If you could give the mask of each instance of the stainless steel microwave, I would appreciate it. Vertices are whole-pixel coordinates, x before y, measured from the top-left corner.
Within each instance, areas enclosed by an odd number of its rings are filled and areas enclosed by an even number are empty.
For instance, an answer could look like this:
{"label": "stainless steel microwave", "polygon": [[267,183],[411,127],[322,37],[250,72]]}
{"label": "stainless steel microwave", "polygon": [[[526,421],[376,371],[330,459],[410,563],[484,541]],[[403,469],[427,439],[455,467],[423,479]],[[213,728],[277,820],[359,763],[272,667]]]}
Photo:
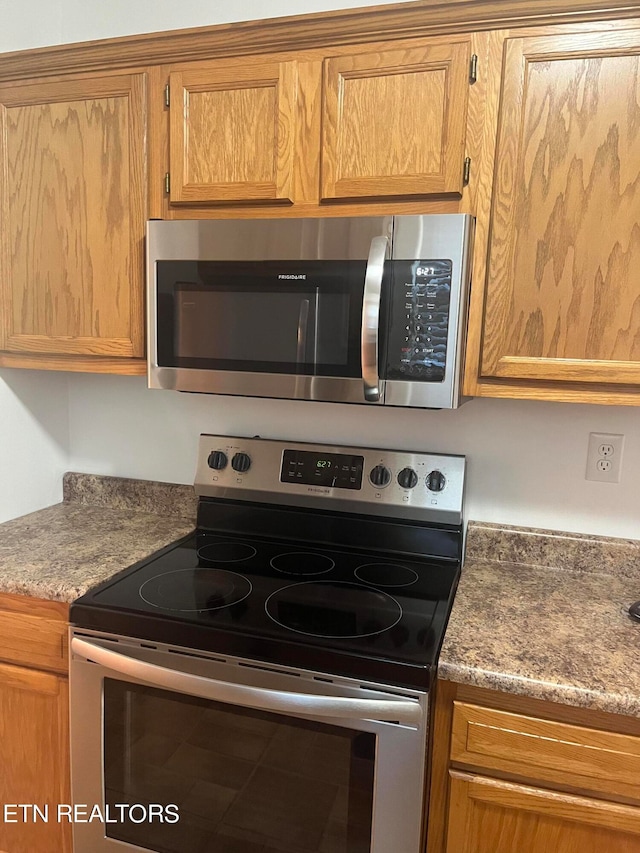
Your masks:
{"label": "stainless steel microwave", "polygon": [[336,218],[150,221],[147,230],[148,317],[148,387],[203,393],[429,408],[454,408],[459,405],[474,219],[464,214]]}

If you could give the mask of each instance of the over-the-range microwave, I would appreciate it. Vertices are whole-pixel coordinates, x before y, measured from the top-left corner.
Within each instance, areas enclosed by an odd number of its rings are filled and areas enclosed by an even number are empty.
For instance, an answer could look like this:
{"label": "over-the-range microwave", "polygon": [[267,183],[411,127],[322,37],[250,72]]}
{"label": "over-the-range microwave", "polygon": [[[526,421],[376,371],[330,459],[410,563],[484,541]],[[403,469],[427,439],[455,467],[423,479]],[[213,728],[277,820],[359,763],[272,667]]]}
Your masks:
{"label": "over-the-range microwave", "polygon": [[455,408],[461,403],[460,386],[464,347],[474,219],[465,214],[335,218],[149,221],[147,233],[148,306],[148,387],[203,393],[431,408]]}

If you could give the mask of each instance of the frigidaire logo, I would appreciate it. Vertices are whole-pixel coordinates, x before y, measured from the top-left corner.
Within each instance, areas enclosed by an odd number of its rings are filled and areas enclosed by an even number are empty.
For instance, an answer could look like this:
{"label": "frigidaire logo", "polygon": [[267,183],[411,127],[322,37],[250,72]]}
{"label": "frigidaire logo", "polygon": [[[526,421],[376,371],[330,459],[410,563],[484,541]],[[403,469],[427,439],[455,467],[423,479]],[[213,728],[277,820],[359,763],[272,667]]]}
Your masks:
{"label": "frigidaire logo", "polygon": [[306,280],[306,274],[279,274],[277,279],[294,280]]}

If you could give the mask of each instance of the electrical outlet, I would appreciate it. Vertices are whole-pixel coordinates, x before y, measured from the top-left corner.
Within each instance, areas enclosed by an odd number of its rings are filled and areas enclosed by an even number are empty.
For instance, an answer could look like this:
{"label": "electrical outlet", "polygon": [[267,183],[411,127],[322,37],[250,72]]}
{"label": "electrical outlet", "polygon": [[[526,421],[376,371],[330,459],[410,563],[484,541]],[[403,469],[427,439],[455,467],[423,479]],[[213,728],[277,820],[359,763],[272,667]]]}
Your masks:
{"label": "electrical outlet", "polygon": [[618,483],[620,479],[620,474],[624,440],[624,435],[614,434],[590,433],[589,438],[585,479],[594,481],[614,483]]}

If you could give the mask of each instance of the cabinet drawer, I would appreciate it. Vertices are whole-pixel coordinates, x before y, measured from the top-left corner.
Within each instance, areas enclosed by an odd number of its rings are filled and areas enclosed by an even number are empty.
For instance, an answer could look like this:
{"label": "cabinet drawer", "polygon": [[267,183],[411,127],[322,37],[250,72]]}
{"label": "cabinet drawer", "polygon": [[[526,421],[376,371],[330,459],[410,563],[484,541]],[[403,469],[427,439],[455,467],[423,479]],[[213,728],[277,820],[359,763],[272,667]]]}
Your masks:
{"label": "cabinet drawer", "polygon": [[[8,610],[0,609],[0,657],[1,661],[66,673],[68,668],[67,647],[67,638],[68,626],[66,620]],[[24,599],[28,603],[30,599]]]}
{"label": "cabinet drawer", "polygon": [[533,780],[553,782],[565,787],[627,797],[640,801],[640,776],[637,771],[640,758],[640,737],[615,733],[530,717],[459,702],[455,702],[451,746],[451,760],[458,763],[526,777]]}

